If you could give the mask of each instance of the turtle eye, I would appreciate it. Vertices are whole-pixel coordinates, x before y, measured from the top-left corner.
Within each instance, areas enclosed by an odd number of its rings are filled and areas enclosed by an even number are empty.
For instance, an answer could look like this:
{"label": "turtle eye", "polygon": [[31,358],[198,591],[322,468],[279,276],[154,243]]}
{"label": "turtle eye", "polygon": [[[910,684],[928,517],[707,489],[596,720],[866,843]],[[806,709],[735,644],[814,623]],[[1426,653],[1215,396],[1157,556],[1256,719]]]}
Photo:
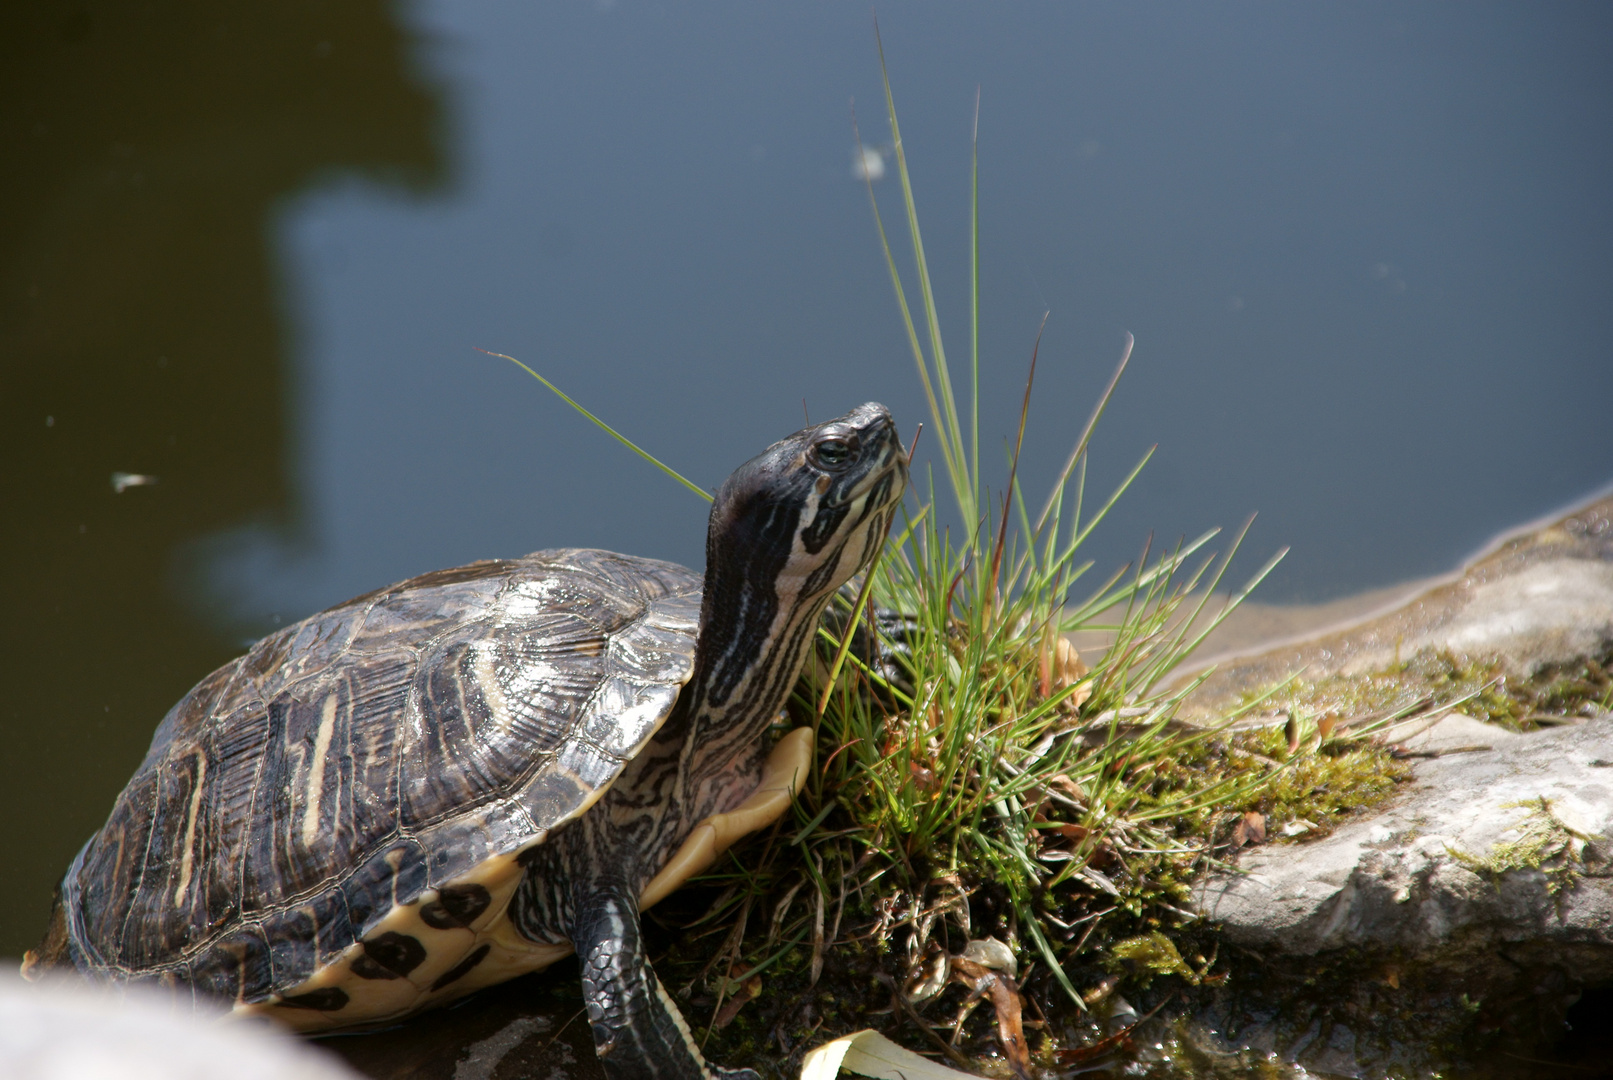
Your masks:
{"label": "turtle eye", "polygon": [[816,462],[824,467],[833,468],[843,465],[850,460],[854,452],[854,447],[850,441],[840,438],[830,438],[817,443],[812,449],[812,454]]}

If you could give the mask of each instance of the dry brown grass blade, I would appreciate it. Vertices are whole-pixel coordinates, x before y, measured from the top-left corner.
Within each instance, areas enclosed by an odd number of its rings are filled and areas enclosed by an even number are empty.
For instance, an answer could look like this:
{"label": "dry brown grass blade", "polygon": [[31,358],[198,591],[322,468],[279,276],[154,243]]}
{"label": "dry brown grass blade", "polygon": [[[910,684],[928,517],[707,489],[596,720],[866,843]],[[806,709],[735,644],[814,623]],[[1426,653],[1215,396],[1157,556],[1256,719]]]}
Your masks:
{"label": "dry brown grass blade", "polygon": [[825,938],[824,933],[825,898],[821,888],[814,888],[814,911],[811,943],[812,949],[809,970],[809,987],[816,985],[822,973]]}
{"label": "dry brown grass blade", "polygon": [[940,1037],[909,1003],[900,988],[890,976],[882,974],[875,977],[890,991],[893,1011],[898,1011],[904,1016],[946,1056],[956,1066],[974,1075],[973,1068],[964,1056]]}

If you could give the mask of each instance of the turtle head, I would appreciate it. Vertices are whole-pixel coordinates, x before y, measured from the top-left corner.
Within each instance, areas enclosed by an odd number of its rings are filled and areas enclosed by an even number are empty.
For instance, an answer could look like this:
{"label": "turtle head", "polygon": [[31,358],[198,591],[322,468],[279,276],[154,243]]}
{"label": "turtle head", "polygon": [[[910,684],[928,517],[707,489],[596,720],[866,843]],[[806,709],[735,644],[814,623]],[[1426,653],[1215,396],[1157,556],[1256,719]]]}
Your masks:
{"label": "turtle head", "polygon": [[720,706],[740,683],[752,683],[761,669],[776,677],[766,681],[792,683],[817,618],[830,595],[868,565],[879,548],[907,481],[907,459],[888,409],[871,402],[827,423],[807,428],[780,441],[737,469],[720,488],[711,511],[700,647],[707,663],[709,703]]}
{"label": "turtle head", "polygon": [[707,563],[742,564],[746,580],[785,596],[805,599],[828,595],[868,565],[882,539],[889,514],[902,496],[907,476],[906,456],[887,408],[871,402],[829,422],[799,431],[775,444],[736,470],[718,491],[710,517]]}

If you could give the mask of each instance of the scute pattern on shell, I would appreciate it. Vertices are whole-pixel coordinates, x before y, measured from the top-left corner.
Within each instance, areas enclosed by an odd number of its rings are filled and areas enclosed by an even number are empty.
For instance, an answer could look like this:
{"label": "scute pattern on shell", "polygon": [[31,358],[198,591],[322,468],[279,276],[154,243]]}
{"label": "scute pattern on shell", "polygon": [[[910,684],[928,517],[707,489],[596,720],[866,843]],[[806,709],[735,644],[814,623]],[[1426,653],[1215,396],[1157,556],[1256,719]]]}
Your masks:
{"label": "scute pattern on shell", "polygon": [[592,804],[665,719],[691,670],[702,580],[676,564],[587,550],[562,550],[434,573],[359,598],[281,630],[199,683],[169,714],[106,825],[77,857],[63,885],[72,944],[82,963],[127,977],[153,977],[250,1003],[296,986],[375,928],[389,912],[465,875],[478,865],[529,846]]}

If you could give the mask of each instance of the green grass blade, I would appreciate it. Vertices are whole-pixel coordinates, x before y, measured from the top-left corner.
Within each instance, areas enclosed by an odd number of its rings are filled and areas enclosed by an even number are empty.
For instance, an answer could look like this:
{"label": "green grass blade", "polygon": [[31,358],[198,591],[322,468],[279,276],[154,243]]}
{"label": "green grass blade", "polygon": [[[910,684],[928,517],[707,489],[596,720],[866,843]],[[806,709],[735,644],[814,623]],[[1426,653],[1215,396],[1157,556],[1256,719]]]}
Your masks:
{"label": "green grass blade", "polygon": [[[941,411],[912,313],[872,186],[872,177],[865,169],[863,176],[867,190],[879,240],[895,292],[899,310],[931,414],[940,423]],[[864,152],[854,108],[851,117],[859,155]],[[942,452],[949,471],[954,467],[950,459],[951,447],[943,438]]]}
{"label": "green grass blade", "polygon": [[[1078,460],[1082,458],[1090,438],[1131,358],[1135,338],[1128,331],[1120,361],[1103,391],[1054,486],[1054,492],[1062,490]],[[1043,527],[1052,508],[1053,495],[1050,493],[1048,501],[1038,517],[1037,526],[1038,531]]]}
{"label": "green grass blade", "polygon": [[959,421],[935,305],[933,290],[918,220],[910,173],[908,169],[885,58],[876,20],[875,28],[882,78],[898,173],[900,181],[934,367],[934,378],[939,394],[941,410],[934,413],[938,438],[945,446],[944,458],[948,463],[949,476],[964,520],[972,520],[976,515],[978,507],[973,497],[973,483],[963,447]]}
{"label": "green grass blade", "polygon": [[971,489],[974,502],[978,506],[980,495],[979,415],[979,372],[980,260],[979,229],[978,136],[981,93],[978,84],[977,89],[971,140],[970,241],[971,391],[971,449],[969,458],[971,475]]}
{"label": "green grass blade", "polygon": [[504,359],[514,363],[540,382],[569,405],[634,453],[660,470],[708,503],[715,497],[646,451],[581,405],[528,365],[511,356],[478,348],[484,354]]}

